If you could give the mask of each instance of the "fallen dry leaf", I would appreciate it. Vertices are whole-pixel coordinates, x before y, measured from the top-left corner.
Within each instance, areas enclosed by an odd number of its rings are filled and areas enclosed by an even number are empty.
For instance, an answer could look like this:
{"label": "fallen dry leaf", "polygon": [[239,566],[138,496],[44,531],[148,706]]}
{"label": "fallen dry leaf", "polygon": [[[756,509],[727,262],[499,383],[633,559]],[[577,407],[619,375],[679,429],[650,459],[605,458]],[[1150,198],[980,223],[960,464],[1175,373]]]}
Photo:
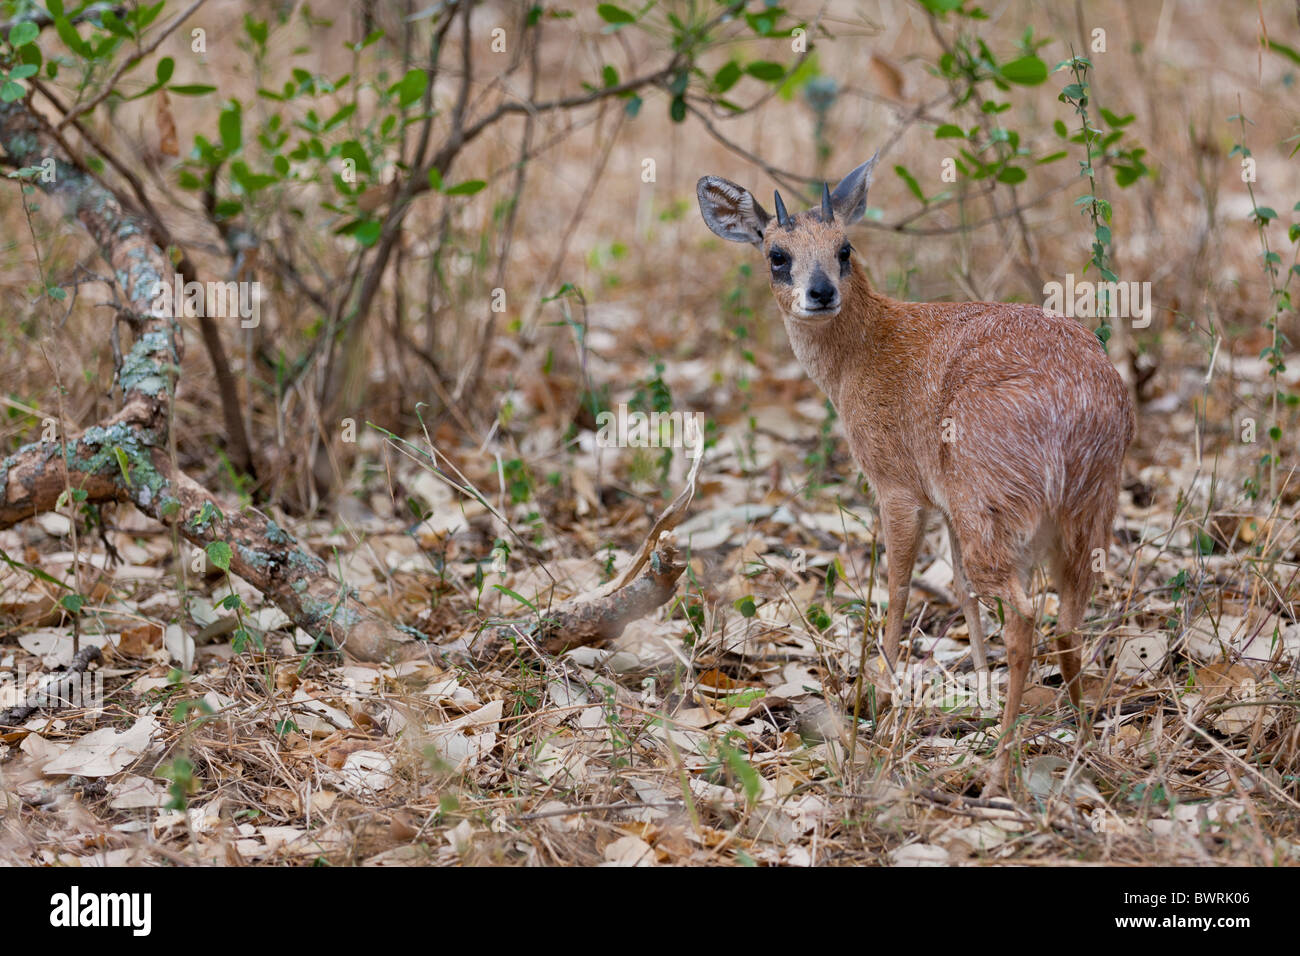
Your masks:
{"label": "fallen dry leaf", "polygon": [[141,757],[150,747],[159,729],[158,721],[150,714],[138,719],[129,729],[119,732],[110,727],[101,728],[79,739],[53,760],[43,766],[42,772],[48,775],[76,775],[84,777],[102,777],[116,774]]}

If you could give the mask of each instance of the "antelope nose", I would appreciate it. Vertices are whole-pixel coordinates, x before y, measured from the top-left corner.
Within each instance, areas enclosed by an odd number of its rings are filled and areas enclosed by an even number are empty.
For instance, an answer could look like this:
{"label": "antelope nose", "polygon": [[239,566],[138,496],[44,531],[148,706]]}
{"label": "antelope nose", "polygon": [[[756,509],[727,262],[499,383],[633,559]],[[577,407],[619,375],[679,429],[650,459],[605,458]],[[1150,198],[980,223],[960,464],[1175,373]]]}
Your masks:
{"label": "antelope nose", "polygon": [[833,304],[837,295],[836,288],[828,281],[824,279],[813,283],[808,289],[807,294],[809,299],[816,307],[824,308]]}

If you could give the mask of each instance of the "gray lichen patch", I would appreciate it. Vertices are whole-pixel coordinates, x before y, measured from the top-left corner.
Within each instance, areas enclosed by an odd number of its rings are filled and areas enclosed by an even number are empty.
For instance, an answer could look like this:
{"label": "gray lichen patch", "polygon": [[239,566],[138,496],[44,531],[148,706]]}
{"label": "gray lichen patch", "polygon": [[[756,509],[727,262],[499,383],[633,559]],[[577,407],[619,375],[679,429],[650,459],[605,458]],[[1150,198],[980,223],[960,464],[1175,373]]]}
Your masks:
{"label": "gray lichen patch", "polygon": [[273,554],[250,546],[244,543],[236,543],[236,549],[242,561],[249,567],[265,572],[271,571],[278,562]]}
{"label": "gray lichen patch", "polygon": [[123,358],[119,381],[124,391],[141,393],[153,397],[170,394],[170,378],[167,372],[167,366],[159,360],[159,355],[171,355],[173,364],[175,359],[170,337],[163,331],[152,331],[143,334],[134,342],[130,350]]}
{"label": "gray lichen patch", "polygon": [[295,545],[295,540],[293,536],[281,529],[275,521],[268,519],[266,523],[267,528],[265,534],[267,541],[273,544],[291,547]]}
{"label": "gray lichen patch", "polygon": [[302,601],[303,614],[313,627],[321,627],[331,624],[345,633],[358,625],[361,619],[359,614],[341,601],[326,601],[311,597],[304,597]]}
{"label": "gray lichen patch", "polygon": [[321,559],[305,551],[301,548],[294,548],[287,553],[287,561],[290,568],[295,571],[317,574],[324,574],[327,568]]}
{"label": "gray lichen patch", "polygon": [[135,303],[147,303],[151,311],[154,302],[159,294],[165,294],[169,288],[167,277],[160,273],[157,266],[158,255],[156,251],[143,244],[127,250],[125,255],[130,262],[126,270],[118,269],[117,274],[118,279]]}
{"label": "gray lichen patch", "polygon": [[156,509],[173,497],[169,493],[170,483],[155,467],[152,455],[157,436],[149,431],[123,423],[107,426],[91,426],[80,438],[70,440],[64,444],[64,460],[69,472],[77,471],[112,478],[130,491],[133,499],[144,509]]}

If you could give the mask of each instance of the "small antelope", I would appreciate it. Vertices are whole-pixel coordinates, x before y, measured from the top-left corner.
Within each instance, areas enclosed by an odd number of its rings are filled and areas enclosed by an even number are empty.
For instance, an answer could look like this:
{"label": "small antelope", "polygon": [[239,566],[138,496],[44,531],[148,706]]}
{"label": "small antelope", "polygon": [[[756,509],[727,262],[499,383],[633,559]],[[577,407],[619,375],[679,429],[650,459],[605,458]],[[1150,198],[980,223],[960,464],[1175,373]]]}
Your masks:
{"label": "small antelope", "polygon": [[1008,751],[1034,647],[1034,608],[1026,593],[1030,568],[1040,560],[1048,561],[1060,599],[1056,643],[1067,690],[1084,736],[1090,731],[1080,709],[1080,657],[1075,635],[1092,592],[1094,550],[1107,551],[1121,478],[1121,460],[1136,428],[1129,392],[1094,335],[1075,321],[1031,305],[988,303],[917,303],[894,300],[874,290],[857,264],[845,229],[862,219],[876,156],[848,174],[833,190],[824,185],[820,207],[790,216],[777,192],[773,219],[744,187],[707,175],[696,186],[705,224],[721,238],[757,245],[770,265],[770,281],[792,348],[804,369],[831,400],[843,423],[853,456],[877,493],[888,560],[888,602],[883,651],[890,670],[896,667],[911,576],[927,513],[937,509],[947,520],[955,586],[970,633],[975,666],[986,667],[977,596],[1000,599],[1007,610],[1004,634],[1009,670],[1001,737],[986,779],[985,794],[1004,793],[1010,781]]}

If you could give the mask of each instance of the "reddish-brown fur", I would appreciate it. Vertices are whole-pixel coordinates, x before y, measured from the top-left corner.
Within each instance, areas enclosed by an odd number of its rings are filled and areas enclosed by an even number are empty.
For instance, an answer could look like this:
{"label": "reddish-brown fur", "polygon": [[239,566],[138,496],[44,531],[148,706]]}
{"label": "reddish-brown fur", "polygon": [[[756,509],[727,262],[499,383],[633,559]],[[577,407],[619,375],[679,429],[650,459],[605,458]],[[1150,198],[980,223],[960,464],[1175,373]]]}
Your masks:
{"label": "reddish-brown fur", "polygon": [[[796,264],[794,282],[772,282],[794,352],[807,372],[832,401],[842,421],[852,453],[878,496],[888,563],[888,603],[883,652],[891,667],[896,665],[912,570],[927,512],[941,511],[951,532],[956,585],[980,666],[984,661],[975,595],[1003,601],[1009,675],[998,754],[989,776],[989,792],[999,792],[1008,780],[1008,748],[1034,646],[1034,609],[1026,593],[1031,565],[1047,561],[1060,597],[1056,639],[1062,673],[1076,712],[1080,707],[1078,630],[1093,587],[1094,549],[1107,550],[1118,496],[1122,456],[1135,431],[1129,392],[1092,333],[1073,320],[1027,305],[988,303],[913,303],[894,300],[875,291],[855,262],[842,277],[833,269],[854,209],[842,210],[844,183],[837,189],[834,221],[815,210],[791,217],[784,228],[751,199],[753,209],[731,209],[733,183],[702,179],[699,190],[706,220],[727,229],[729,214],[763,234],[752,240],[766,255],[778,244]],[[840,309],[828,317],[798,315],[804,296],[796,276],[808,277],[817,266],[838,285]]]}

